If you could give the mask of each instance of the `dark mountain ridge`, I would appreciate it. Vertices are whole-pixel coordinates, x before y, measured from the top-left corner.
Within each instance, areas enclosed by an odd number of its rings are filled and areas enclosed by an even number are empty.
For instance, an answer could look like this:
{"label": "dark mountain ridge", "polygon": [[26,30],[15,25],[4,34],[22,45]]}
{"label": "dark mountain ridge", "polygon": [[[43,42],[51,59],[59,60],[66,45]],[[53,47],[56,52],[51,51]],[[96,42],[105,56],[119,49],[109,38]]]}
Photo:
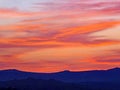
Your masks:
{"label": "dark mountain ridge", "polygon": [[[77,84],[73,83],[67,83],[59,81],[54,80],[50,79],[52,80],[47,80],[37,79],[30,78],[26,79],[16,80],[4,81],[0,81],[0,90],[4,90],[2,89],[5,88],[5,90],[96,90],[96,88],[93,89],[93,87],[92,89],[90,85],[88,88],[88,85]],[[7,89],[8,88],[10,89]]]}
{"label": "dark mountain ridge", "polygon": [[30,78],[39,79],[47,80],[52,79],[61,81],[66,82],[71,82],[75,83],[84,82],[120,82],[120,68],[111,68],[113,69],[103,70],[98,70],[86,71],[82,71],[78,72],[70,71],[67,70],[59,72],[53,73],[36,73],[30,72],[20,71],[15,69],[1,70],[0,71],[0,81],[18,80]]}

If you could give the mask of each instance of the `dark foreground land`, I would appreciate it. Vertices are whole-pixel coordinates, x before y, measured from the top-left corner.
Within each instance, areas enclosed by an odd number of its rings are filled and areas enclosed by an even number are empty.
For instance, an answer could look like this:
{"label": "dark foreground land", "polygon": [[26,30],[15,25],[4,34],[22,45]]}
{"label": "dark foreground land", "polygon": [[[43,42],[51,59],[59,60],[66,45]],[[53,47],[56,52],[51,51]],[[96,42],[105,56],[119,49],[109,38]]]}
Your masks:
{"label": "dark foreground land", "polygon": [[0,73],[0,90],[120,90],[120,68],[112,68],[114,69],[102,70],[85,71],[79,72],[65,71],[53,73],[37,73],[27,72],[16,70],[1,70]]}
{"label": "dark foreground land", "polygon": [[107,83],[103,82],[105,83],[101,82],[97,83],[97,82],[79,83],[65,83],[60,81],[52,80],[47,80],[35,79],[29,78],[27,79],[19,80],[15,80],[0,82],[0,88],[1,86],[0,90],[120,90],[120,83],[116,82],[117,83],[111,83],[109,82],[110,83],[105,82]]}

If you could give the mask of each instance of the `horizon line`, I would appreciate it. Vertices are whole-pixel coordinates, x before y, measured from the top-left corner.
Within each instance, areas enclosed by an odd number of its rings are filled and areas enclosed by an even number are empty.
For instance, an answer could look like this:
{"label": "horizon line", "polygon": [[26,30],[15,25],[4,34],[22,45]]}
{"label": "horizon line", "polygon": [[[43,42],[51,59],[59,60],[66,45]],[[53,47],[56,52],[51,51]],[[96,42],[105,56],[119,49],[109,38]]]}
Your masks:
{"label": "horizon line", "polygon": [[96,71],[105,71],[115,69],[120,69],[120,67],[112,67],[114,68],[102,69],[98,69],[84,70],[77,71],[73,70],[64,70],[51,72],[37,72],[25,70],[15,69],[9,68],[11,69],[0,69],[0,71],[19,71],[24,72],[37,73],[53,73],[66,72],[83,72]]}

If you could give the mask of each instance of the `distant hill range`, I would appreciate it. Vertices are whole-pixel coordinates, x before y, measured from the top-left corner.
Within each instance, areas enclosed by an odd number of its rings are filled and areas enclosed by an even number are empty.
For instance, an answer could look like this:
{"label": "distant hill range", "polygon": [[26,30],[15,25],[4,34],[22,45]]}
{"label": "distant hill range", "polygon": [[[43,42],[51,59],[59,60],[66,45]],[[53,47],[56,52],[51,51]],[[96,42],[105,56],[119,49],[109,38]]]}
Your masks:
{"label": "distant hill range", "polygon": [[0,84],[0,88],[1,86],[0,90],[3,90],[3,88],[6,90],[96,90],[96,88],[92,89],[90,86],[77,84],[71,83],[66,83],[59,81],[53,80],[49,80],[35,79],[30,78],[26,79],[17,80],[5,81],[1,81]]}
{"label": "distant hill range", "polygon": [[85,71],[75,72],[69,71],[65,71],[53,73],[37,73],[29,72],[21,71],[13,69],[5,70],[0,70],[0,81],[4,81],[17,80],[27,79],[30,78],[35,79],[50,80],[54,80],[70,83],[74,83],[89,82],[99,82],[97,83],[102,82],[120,82],[120,68],[111,68],[113,69],[103,70],[99,70]]}
{"label": "distant hill range", "polygon": [[26,79],[16,80],[4,81],[0,81],[0,90],[120,90],[120,83],[116,82],[117,83],[113,82],[90,82],[74,83],[67,83],[55,80],[47,80],[37,79],[30,78]]}

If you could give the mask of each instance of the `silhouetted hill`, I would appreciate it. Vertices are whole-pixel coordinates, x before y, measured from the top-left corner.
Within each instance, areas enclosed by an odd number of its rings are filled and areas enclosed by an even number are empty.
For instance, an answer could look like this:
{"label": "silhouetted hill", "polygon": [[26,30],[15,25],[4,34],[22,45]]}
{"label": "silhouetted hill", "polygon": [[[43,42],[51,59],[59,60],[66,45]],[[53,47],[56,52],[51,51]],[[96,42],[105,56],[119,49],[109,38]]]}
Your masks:
{"label": "silhouetted hill", "polygon": [[[0,82],[0,87],[3,88],[7,88],[10,87],[16,90],[93,90],[88,87],[84,85],[80,85],[71,83],[66,83],[59,81],[53,80],[49,80],[35,79],[30,78],[26,79],[18,80],[14,80],[8,81]],[[4,89],[6,90],[8,89]]]}
{"label": "silhouetted hill", "polygon": [[101,70],[85,71],[79,72],[65,71],[53,73],[36,73],[28,72],[20,71],[12,69],[8,70],[1,70],[0,73],[0,81],[4,81],[15,80],[15,79],[17,80],[31,78],[38,79],[42,79],[47,80],[52,79],[61,81],[66,82],[72,82],[76,83],[83,82],[120,82],[120,68],[114,68],[112,69],[105,70]]}
{"label": "silhouetted hill", "polygon": [[0,90],[120,90],[120,86],[119,88],[120,83],[116,82],[117,83],[111,82],[91,82],[75,83],[67,83],[59,81],[53,80],[47,80],[37,79],[30,78],[26,79],[16,80],[5,81],[1,81],[0,84],[0,88],[1,86]]}
{"label": "silhouetted hill", "polygon": [[5,70],[1,70],[0,73],[0,90],[120,90],[120,68],[111,68],[113,69],[103,70],[96,70],[90,71],[74,72],[66,70],[64,71],[53,73],[38,73],[26,72],[13,69]]}

